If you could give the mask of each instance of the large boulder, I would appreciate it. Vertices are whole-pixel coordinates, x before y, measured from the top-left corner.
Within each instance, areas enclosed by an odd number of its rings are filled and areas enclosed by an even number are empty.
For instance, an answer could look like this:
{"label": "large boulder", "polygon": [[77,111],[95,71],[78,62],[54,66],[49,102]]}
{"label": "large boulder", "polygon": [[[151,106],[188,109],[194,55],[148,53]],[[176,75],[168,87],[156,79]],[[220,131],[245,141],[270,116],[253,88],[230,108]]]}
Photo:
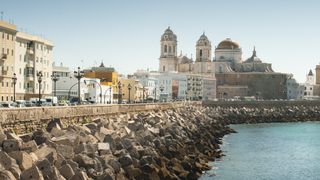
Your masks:
{"label": "large boulder", "polygon": [[41,172],[36,165],[33,165],[32,167],[22,172],[20,178],[22,180],[44,180],[44,179]]}

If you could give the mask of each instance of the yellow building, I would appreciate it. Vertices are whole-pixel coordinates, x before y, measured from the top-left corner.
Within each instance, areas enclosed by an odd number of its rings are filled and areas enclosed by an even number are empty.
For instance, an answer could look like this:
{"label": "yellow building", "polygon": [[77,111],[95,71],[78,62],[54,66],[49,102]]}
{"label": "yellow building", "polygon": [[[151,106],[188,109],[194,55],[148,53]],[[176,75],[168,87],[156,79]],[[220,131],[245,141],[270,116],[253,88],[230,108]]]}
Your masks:
{"label": "yellow building", "polygon": [[16,26],[3,21],[0,21],[0,102],[7,101],[12,101],[13,99],[13,86],[12,79],[14,71],[15,48],[15,41],[17,30],[16,31]]}
{"label": "yellow building", "polygon": [[102,64],[98,67],[93,67],[90,69],[84,70],[84,76],[87,78],[95,78],[100,79],[101,83],[101,85],[112,86],[116,86],[118,81],[118,74],[115,70],[114,68],[110,67],[105,67],[103,63],[100,63]]}
{"label": "yellow building", "polygon": [[[120,94],[122,94],[122,101],[128,103],[129,103],[129,85],[131,86],[130,93],[130,102],[133,103],[142,102],[143,98],[143,92],[145,96],[144,97],[146,101],[147,97],[147,92],[148,92],[146,88],[143,89],[143,87],[139,80],[131,78],[119,78],[119,80],[121,84]],[[118,97],[119,91],[119,87],[116,87],[116,88],[114,92],[115,96]]]}

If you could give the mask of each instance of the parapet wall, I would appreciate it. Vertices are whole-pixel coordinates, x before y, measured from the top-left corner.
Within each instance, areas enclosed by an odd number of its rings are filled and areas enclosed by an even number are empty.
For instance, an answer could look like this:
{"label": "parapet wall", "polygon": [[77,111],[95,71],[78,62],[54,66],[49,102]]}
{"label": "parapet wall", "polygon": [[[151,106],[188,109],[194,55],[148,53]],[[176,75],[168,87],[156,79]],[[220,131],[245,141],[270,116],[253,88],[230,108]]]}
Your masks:
{"label": "parapet wall", "polygon": [[40,122],[46,123],[45,122],[53,118],[68,119],[76,118],[93,117],[110,115],[119,113],[136,112],[153,110],[160,109],[179,108],[184,106],[187,104],[184,102],[175,103],[143,104],[134,104],[126,105],[128,104],[118,105],[93,105],[75,106],[53,107],[36,107],[24,108],[0,109],[0,124],[3,126],[18,126],[25,123],[30,124],[36,124]]}
{"label": "parapet wall", "polygon": [[302,100],[300,101],[209,101],[201,103],[205,106],[214,107],[219,107],[217,106],[224,107],[232,107],[239,108],[243,107],[252,108],[276,108],[286,106],[307,106],[305,107],[314,106],[320,106],[320,101],[310,101]]}

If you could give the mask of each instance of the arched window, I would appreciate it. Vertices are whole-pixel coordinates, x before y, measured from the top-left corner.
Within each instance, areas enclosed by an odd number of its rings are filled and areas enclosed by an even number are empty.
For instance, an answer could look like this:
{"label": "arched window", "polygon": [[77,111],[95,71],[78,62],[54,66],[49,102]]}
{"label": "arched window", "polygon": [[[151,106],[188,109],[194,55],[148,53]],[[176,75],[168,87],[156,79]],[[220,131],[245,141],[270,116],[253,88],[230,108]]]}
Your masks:
{"label": "arched window", "polygon": [[173,46],[173,53],[175,53],[175,46]]}
{"label": "arched window", "polygon": [[200,57],[202,57],[202,49],[200,49]]}
{"label": "arched window", "polygon": [[219,73],[222,73],[223,72],[223,68],[221,64],[219,67]]}
{"label": "arched window", "polygon": [[164,45],[164,51],[166,54],[167,50],[167,45]]}
{"label": "arched window", "polygon": [[169,53],[171,53],[172,48],[173,47],[169,46]]}
{"label": "arched window", "polygon": [[163,66],[163,72],[165,72],[165,66]]}

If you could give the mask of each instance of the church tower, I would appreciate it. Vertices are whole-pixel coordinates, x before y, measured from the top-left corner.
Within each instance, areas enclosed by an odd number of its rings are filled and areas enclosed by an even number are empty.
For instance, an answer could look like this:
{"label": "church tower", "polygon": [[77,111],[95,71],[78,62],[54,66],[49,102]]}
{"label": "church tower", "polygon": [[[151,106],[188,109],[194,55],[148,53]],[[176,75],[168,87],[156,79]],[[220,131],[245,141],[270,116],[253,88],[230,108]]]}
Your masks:
{"label": "church tower", "polygon": [[211,61],[211,42],[210,42],[204,32],[200,37],[196,44],[196,62],[206,62]]}
{"label": "church tower", "polygon": [[160,59],[159,68],[159,72],[166,72],[177,71],[178,62],[177,55],[177,37],[170,28],[169,26],[165,31],[163,35],[161,37],[161,49],[160,56],[159,61]]}
{"label": "church tower", "polygon": [[200,37],[196,44],[196,58],[194,66],[194,71],[195,73],[206,74],[210,74],[214,72],[213,64],[211,60],[211,43],[205,34],[204,32]]}

